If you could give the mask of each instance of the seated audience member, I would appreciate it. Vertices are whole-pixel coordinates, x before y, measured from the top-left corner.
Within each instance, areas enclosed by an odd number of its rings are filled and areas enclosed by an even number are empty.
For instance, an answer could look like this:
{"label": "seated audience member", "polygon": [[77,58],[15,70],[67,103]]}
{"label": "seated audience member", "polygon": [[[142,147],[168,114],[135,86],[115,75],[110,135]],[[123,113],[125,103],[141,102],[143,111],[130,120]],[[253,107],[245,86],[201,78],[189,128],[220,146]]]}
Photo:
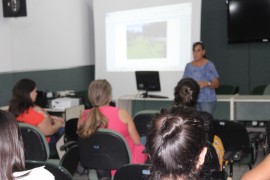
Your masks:
{"label": "seated audience member", "polygon": [[[216,151],[216,154],[214,154],[210,150],[209,144],[208,148],[209,147],[206,160],[203,167],[203,174],[207,174],[211,173],[209,171],[222,169],[224,153],[225,153],[223,145],[220,139],[220,138],[213,134],[213,121],[214,121],[213,117],[210,113],[206,112],[199,112],[201,117],[202,118],[204,122],[204,126],[206,134],[206,140],[210,143],[212,143]],[[198,96],[199,96],[200,88],[198,82],[191,78],[182,78],[178,83],[174,90],[174,97],[175,95],[174,104],[177,105],[181,105],[193,108],[195,109]],[[217,155],[218,161],[218,165],[216,162],[215,155]]]}
{"label": "seated audience member", "polygon": [[14,114],[14,115],[18,121],[36,126],[41,132],[45,135],[50,147],[51,152],[56,152],[55,146],[56,142],[59,138],[60,135],[57,135],[57,133],[63,134],[64,121],[63,119],[55,116],[51,116],[45,112],[42,108],[36,105],[35,104],[37,93],[36,83],[30,79],[22,79],[17,82],[13,89],[13,93],[12,98],[9,105],[9,111]]}
{"label": "seated audience member", "polygon": [[189,107],[193,107],[195,108],[198,96],[200,91],[200,87],[199,85],[194,79],[190,78],[184,78],[180,80],[174,90],[174,104],[177,105],[184,105]]}
{"label": "seated audience member", "polygon": [[205,156],[207,149],[205,146],[205,139],[204,124],[198,112],[194,109],[182,106],[173,106],[167,109],[163,109],[153,119],[151,123],[147,137],[146,150],[150,157],[150,160],[152,164],[151,169],[151,175],[150,179],[159,180],[190,180],[199,179],[200,169],[204,162]]}
{"label": "seated audience member", "polygon": [[269,180],[270,178],[270,170],[269,172],[270,164],[270,155],[267,155],[265,159],[251,170],[245,173],[241,178],[241,180]]}
{"label": "seated audience member", "polygon": [[[193,108],[195,109],[198,96],[200,91],[200,87],[199,85],[194,79],[190,78],[184,78],[180,80],[174,90],[174,105],[181,105]],[[213,117],[210,113],[204,112],[199,112],[201,113],[201,117],[204,121],[205,129],[207,137],[207,141],[208,140],[211,142],[213,142],[213,135],[211,129],[213,122]]]}
{"label": "seated audience member", "polygon": [[53,180],[54,176],[48,171],[43,167],[35,168],[29,171],[22,171],[26,169],[25,168],[23,145],[22,139],[17,122],[15,118],[11,113],[4,111],[0,110],[0,165],[1,163],[0,178],[2,180],[22,180],[37,179],[41,177],[45,178],[47,180]]}
{"label": "seated audience member", "polygon": [[140,164],[145,163],[146,159],[147,159],[147,155],[143,153],[144,147],[140,141],[140,137],[137,131],[132,118],[126,110],[117,107],[113,107],[108,104],[111,102],[112,90],[111,86],[108,81],[104,80],[95,80],[90,83],[88,90],[88,96],[93,108],[84,111],[79,119],[77,128],[77,133],[80,138],[85,138],[90,136],[98,130],[98,128],[107,128],[118,132],[124,137],[128,144],[131,151],[132,157],[132,163]]}

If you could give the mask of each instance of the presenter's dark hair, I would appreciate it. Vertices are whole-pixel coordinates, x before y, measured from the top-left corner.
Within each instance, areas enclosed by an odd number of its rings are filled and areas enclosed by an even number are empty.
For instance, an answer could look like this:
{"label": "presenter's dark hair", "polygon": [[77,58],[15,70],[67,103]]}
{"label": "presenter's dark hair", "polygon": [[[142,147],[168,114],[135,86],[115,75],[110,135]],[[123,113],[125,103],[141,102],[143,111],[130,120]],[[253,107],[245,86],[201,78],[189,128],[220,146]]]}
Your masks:
{"label": "presenter's dark hair", "polygon": [[34,106],[34,102],[32,102],[30,95],[31,92],[36,88],[36,84],[33,80],[29,79],[22,79],[18,81],[13,88],[11,102],[10,100],[9,107],[9,111],[14,114],[15,118],[16,117],[28,110],[30,107]]}
{"label": "presenter's dark hair", "polygon": [[149,131],[147,136],[146,151],[149,154],[152,165],[151,168],[151,179],[157,180],[160,179],[175,179],[179,178],[186,179],[197,179],[199,170],[196,167],[200,154],[204,147],[205,143],[205,139],[203,121],[200,116],[198,112],[192,108],[181,106],[174,106],[167,109],[162,109],[159,114],[154,117],[151,123]]}
{"label": "presenter's dark hair", "polygon": [[4,111],[0,110],[0,164],[0,168],[1,166],[0,175],[0,179],[5,180],[14,180],[14,178],[12,174],[13,172],[18,171],[24,170],[24,158],[23,143],[22,139],[17,122],[15,118],[11,113]]}
{"label": "presenter's dark hair", "polygon": [[194,107],[196,103],[200,91],[200,87],[199,85],[194,79],[190,78],[182,78],[184,79],[180,80],[174,90],[174,98],[175,96],[174,103],[176,105],[184,105],[190,107]]}
{"label": "presenter's dark hair", "polygon": [[84,138],[88,137],[96,131],[99,127],[103,125],[104,128],[107,128],[108,124],[107,118],[100,112],[99,107],[107,104],[111,101],[112,89],[111,85],[110,84],[107,80],[95,80],[90,83],[88,90],[88,97],[93,107],[89,113],[87,118],[81,125],[77,131],[77,133],[80,137]]}

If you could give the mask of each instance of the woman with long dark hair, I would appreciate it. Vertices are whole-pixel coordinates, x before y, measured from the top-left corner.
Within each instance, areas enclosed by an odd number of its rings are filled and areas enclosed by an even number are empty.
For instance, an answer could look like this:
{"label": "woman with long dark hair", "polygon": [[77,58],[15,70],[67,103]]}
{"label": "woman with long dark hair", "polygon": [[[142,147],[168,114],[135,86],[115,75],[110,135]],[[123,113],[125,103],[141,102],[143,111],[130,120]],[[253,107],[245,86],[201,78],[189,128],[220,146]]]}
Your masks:
{"label": "woman with long dark hair", "polygon": [[[203,166],[201,176],[203,177],[211,175],[211,171],[216,170],[216,171],[221,170],[223,163],[224,152],[224,148],[220,139],[220,138],[213,134],[213,126],[214,120],[213,116],[209,113],[207,112],[199,111],[199,113],[204,123],[204,127],[206,134],[206,138],[207,142],[206,142],[208,149],[206,156],[206,161]],[[174,97],[175,95],[174,104],[176,105],[180,105],[195,109],[196,109],[197,98],[198,98],[200,91],[200,87],[198,83],[194,79],[190,78],[184,78],[179,81],[174,90]]]}
{"label": "woman with long dark hair", "polygon": [[41,132],[45,135],[48,142],[50,146],[51,151],[56,152],[55,145],[56,141],[55,137],[51,142],[51,136],[57,132],[60,128],[64,127],[64,120],[61,118],[47,114],[45,110],[35,104],[37,93],[36,83],[33,80],[29,79],[20,79],[15,85],[12,92],[12,98],[9,105],[9,111],[15,116],[17,120],[21,122],[30,124],[39,128]]}
{"label": "woman with long dark hair", "polygon": [[195,107],[196,105],[198,96],[200,91],[200,87],[199,85],[194,79],[190,78],[184,78],[180,80],[174,90],[174,104],[177,105],[184,105],[190,107]]}
{"label": "woman with long dark hair", "polygon": [[25,168],[23,145],[22,139],[17,122],[14,116],[10,113],[0,110],[0,168],[0,180],[15,180],[34,179],[40,177],[46,177],[46,179],[50,180],[54,179],[53,175],[43,167],[37,168],[27,171],[22,172]]}
{"label": "woman with long dark hair", "polygon": [[151,123],[147,137],[146,150],[150,157],[151,164],[151,175],[150,179],[155,180],[192,180],[199,179],[200,169],[204,162],[205,155],[207,151],[205,144],[205,139],[204,124],[198,112],[194,109],[183,106],[173,106],[167,109],[162,109],[153,119]]}

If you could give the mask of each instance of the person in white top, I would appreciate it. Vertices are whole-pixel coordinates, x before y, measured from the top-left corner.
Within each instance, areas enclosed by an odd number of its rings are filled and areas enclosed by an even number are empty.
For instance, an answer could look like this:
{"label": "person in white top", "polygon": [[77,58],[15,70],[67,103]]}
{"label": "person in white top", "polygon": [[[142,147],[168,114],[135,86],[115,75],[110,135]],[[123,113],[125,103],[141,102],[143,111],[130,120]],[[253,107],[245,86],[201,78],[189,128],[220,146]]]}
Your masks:
{"label": "person in white top", "polygon": [[13,174],[14,179],[17,180],[38,180],[36,179],[43,180],[53,180],[55,179],[53,175],[47,170],[46,171],[45,166],[41,166],[41,167],[34,168],[30,170],[15,172]]}
{"label": "person in white top", "polygon": [[0,180],[24,180],[37,179],[37,177],[46,177],[46,180],[55,180],[54,176],[47,170],[43,167],[35,168],[31,170],[25,171],[25,161],[24,156],[23,143],[22,139],[17,122],[15,118],[11,113],[4,111],[0,110],[0,145],[1,143],[0,150]]}

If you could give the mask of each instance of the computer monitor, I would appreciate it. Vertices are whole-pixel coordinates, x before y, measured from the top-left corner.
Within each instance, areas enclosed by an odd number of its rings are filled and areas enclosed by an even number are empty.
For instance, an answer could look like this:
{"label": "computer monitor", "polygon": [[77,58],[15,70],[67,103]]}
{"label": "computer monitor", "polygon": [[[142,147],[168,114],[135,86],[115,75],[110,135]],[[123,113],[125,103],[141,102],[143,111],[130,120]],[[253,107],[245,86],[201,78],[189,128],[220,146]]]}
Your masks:
{"label": "computer monitor", "polygon": [[160,91],[161,89],[160,85],[159,72],[157,71],[135,71],[136,81],[138,91],[139,90],[144,91],[146,92],[141,95],[143,97],[149,97],[148,92],[149,91]]}

